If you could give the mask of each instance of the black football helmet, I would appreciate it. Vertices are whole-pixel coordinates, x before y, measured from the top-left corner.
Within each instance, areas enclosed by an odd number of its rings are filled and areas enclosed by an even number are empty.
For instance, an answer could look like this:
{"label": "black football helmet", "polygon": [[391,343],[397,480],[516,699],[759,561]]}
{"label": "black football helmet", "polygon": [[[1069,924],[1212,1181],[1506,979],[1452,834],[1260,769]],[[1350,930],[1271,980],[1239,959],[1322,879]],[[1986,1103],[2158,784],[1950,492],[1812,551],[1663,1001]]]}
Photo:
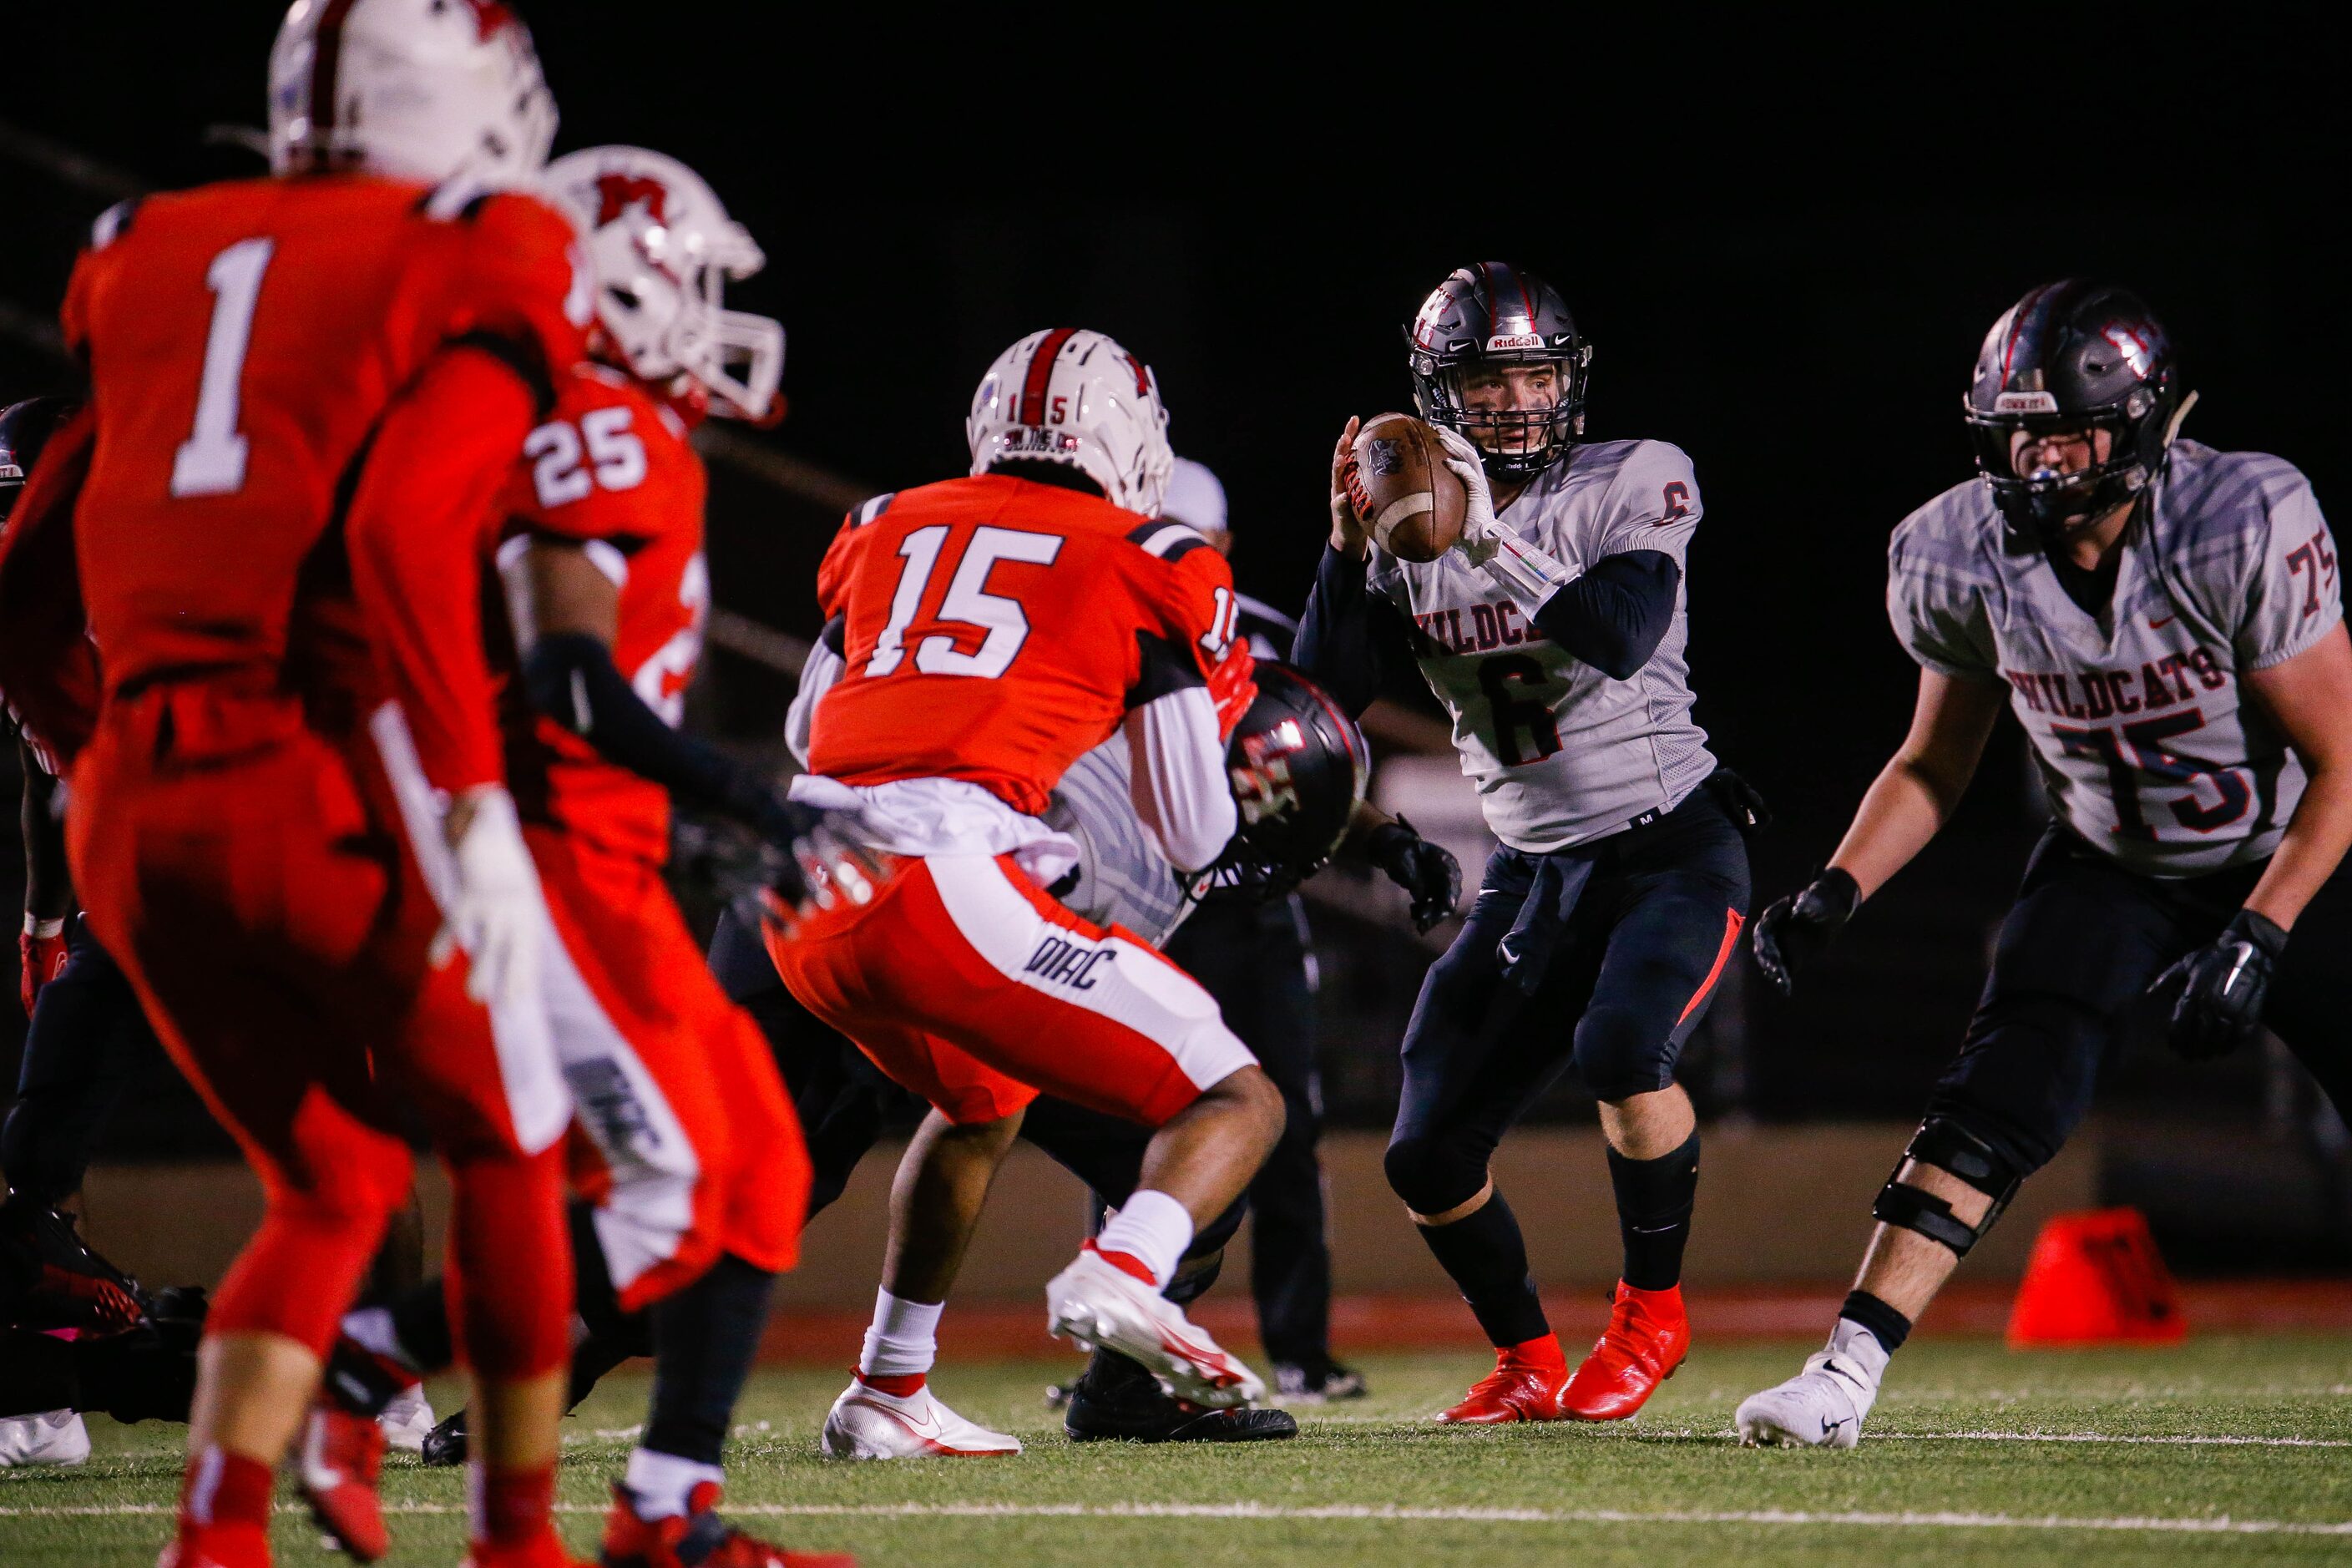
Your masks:
{"label": "black football helmet", "polygon": [[[1507,263],[1483,263],[1457,269],[1427,296],[1405,332],[1418,411],[1423,418],[1462,433],[1480,448],[1487,472],[1505,480],[1528,480],[1554,464],[1581,435],[1591,353],[1559,295],[1543,279]],[[1472,363],[1555,364],[1560,380],[1558,401],[1548,410],[1475,411],[1466,408],[1459,393],[1462,372]]]}
{"label": "black football helmet", "polygon": [[77,408],[75,403],[61,397],[49,396],[26,399],[0,409],[0,523],[5,522],[44,446]]}
{"label": "black football helmet", "polygon": [[1241,820],[1234,840],[1207,878],[1207,891],[1268,898],[1286,893],[1323,867],[1339,847],[1368,784],[1370,762],[1368,746],[1359,728],[1318,685],[1287,664],[1261,659],[1254,668],[1257,696],[1228,740],[1227,766]]}
{"label": "black football helmet", "polygon": [[[1984,340],[1964,405],[1979,470],[1991,493],[2012,548],[2041,550],[2141,492],[2160,471],[2184,403],[2169,334],[2137,297],[2117,287],[2071,279],[2035,288],[2000,319]],[[2106,429],[2111,437],[2109,457],[2080,471],[2017,473],[2011,457],[2013,435]]]}

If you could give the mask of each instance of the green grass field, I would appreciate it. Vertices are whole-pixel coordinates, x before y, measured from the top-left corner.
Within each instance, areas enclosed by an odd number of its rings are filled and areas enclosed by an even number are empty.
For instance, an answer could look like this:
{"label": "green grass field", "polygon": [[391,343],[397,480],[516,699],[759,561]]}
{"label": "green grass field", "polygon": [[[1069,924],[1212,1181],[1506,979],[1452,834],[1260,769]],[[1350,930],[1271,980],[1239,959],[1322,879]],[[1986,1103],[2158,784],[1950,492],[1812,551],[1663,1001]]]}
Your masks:
{"label": "green grass field", "polygon": [[[1993,1343],[1926,1341],[1906,1350],[1860,1450],[1844,1454],[1741,1451],[1728,1436],[1731,1408],[1743,1394],[1794,1371],[1807,1345],[1705,1347],[1633,1425],[1444,1431],[1423,1420],[1482,1369],[1465,1352],[1368,1359],[1373,1397],[1302,1415],[1303,1436],[1288,1444],[1177,1447],[1068,1444],[1039,1396],[1055,1366],[1034,1362],[948,1365],[935,1384],[966,1415],[1020,1433],[1030,1451],[1017,1459],[845,1467],[819,1458],[814,1436],[842,1376],[797,1371],[763,1373],[743,1404],[730,1501],[770,1535],[813,1546],[856,1549],[871,1563],[1154,1568],[1223,1562],[1640,1563],[2048,1563],[2352,1562],[2352,1338],[2212,1336],[2179,1349],[2011,1355]],[[91,1420],[98,1455],[81,1469],[0,1471],[0,1563],[13,1568],[151,1563],[167,1529],[180,1431]],[[646,1389],[642,1376],[615,1376],[571,1423],[562,1490],[575,1546],[593,1551],[606,1478],[617,1473]],[[455,1564],[462,1540],[459,1478],[399,1459],[387,1477],[403,1564]],[[282,1563],[327,1561],[306,1521],[289,1512],[277,1533]]]}

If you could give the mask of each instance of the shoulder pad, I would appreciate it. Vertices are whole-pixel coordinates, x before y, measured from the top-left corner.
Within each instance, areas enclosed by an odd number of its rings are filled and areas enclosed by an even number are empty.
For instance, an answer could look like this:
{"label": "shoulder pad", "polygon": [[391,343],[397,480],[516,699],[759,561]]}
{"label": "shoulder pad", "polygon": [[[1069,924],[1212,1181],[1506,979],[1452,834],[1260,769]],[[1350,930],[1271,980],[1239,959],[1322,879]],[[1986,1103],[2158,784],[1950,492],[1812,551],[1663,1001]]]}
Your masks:
{"label": "shoulder pad", "polygon": [[845,528],[863,527],[877,520],[888,508],[894,500],[896,492],[889,492],[866,500],[851,510],[845,519]]}
{"label": "shoulder pad", "polygon": [[103,250],[119,239],[130,227],[143,199],[134,196],[120,202],[105,210],[95,221],[91,228],[90,246],[93,250]]}
{"label": "shoulder pad", "polygon": [[1149,554],[1174,563],[1197,549],[1209,548],[1207,541],[1187,524],[1162,519],[1143,523],[1127,534],[1125,538]]}

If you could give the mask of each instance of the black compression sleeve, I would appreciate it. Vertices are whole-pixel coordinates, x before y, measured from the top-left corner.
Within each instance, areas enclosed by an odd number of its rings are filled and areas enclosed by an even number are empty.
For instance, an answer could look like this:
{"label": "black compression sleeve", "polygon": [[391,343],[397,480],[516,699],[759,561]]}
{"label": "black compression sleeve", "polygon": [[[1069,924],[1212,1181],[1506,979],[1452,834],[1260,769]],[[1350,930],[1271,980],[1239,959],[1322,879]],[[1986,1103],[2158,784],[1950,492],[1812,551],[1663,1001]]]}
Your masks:
{"label": "black compression sleeve", "polygon": [[1402,628],[1392,606],[1368,593],[1365,583],[1368,562],[1355,560],[1327,545],[1293,645],[1292,661],[1327,689],[1351,717],[1360,715],[1381,695],[1387,671],[1382,641]]}
{"label": "black compression sleeve", "polygon": [[804,830],[808,815],[782,797],[757,770],[666,724],[642,700],[615,667],[608,646],[588,633],[558,633],[539,638],[523,662],[524,682],[534,708],[583,738],[606,760],[664,786],[683,805],[730,815],[775,842],[786,843]]}
{"label": "black compression sleeve", "polygon": [[1627,679],[1648,662],[1671,625],[1681,573],[1672,557],[1661,552],[1642,550],[1607,556],[1584,574],[1556,591],[1534,614],[1535,625],[1574,657],[1615,679]]}

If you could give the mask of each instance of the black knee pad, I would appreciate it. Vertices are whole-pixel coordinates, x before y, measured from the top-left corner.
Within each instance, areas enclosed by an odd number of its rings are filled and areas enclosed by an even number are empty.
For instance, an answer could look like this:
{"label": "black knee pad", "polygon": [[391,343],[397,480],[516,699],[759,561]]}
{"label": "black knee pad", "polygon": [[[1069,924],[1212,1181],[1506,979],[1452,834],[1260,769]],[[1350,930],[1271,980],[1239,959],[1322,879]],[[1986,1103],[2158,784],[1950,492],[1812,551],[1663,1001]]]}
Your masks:
{"label": "black knee pad", "polygon": [[[1913,1230],[1964,1257],[1984,1234],[1988,1233],[2021,1185],[2023,1174],[1991,1144],[1950,1118],[1932,1115],[1922,1123],[1873,1205],[1874,1217],[1885,1224]],[[1959,1179],[1993,1200],[1982,1218],[1972,1226],[1958,1219],[1948,1200],[1899,1180],[1903,1165],[1906,1161],[1934,1166]]]}
{"label": "black knee pad", "polygon": [[1666,1039],[1657,1035],[1636,1008],[1605,1005],[1589,1008],[1577,1025],[1574,1037],[1574,1062],[1589,1091],[1601,1100],[1616,1101],[1663,1089],[1672,1081],[1672,1058]]}
{"label": "black knee pad", "polygon": [[1460,1205],[1477,1194],[1487,1180],[1486,1162],[1436,1133],[1412,1133],[1392,1140],[1384,1153],[1384,1169],[1392,1191],[1414,1213],[1425,1215],[1440,1214]]}

